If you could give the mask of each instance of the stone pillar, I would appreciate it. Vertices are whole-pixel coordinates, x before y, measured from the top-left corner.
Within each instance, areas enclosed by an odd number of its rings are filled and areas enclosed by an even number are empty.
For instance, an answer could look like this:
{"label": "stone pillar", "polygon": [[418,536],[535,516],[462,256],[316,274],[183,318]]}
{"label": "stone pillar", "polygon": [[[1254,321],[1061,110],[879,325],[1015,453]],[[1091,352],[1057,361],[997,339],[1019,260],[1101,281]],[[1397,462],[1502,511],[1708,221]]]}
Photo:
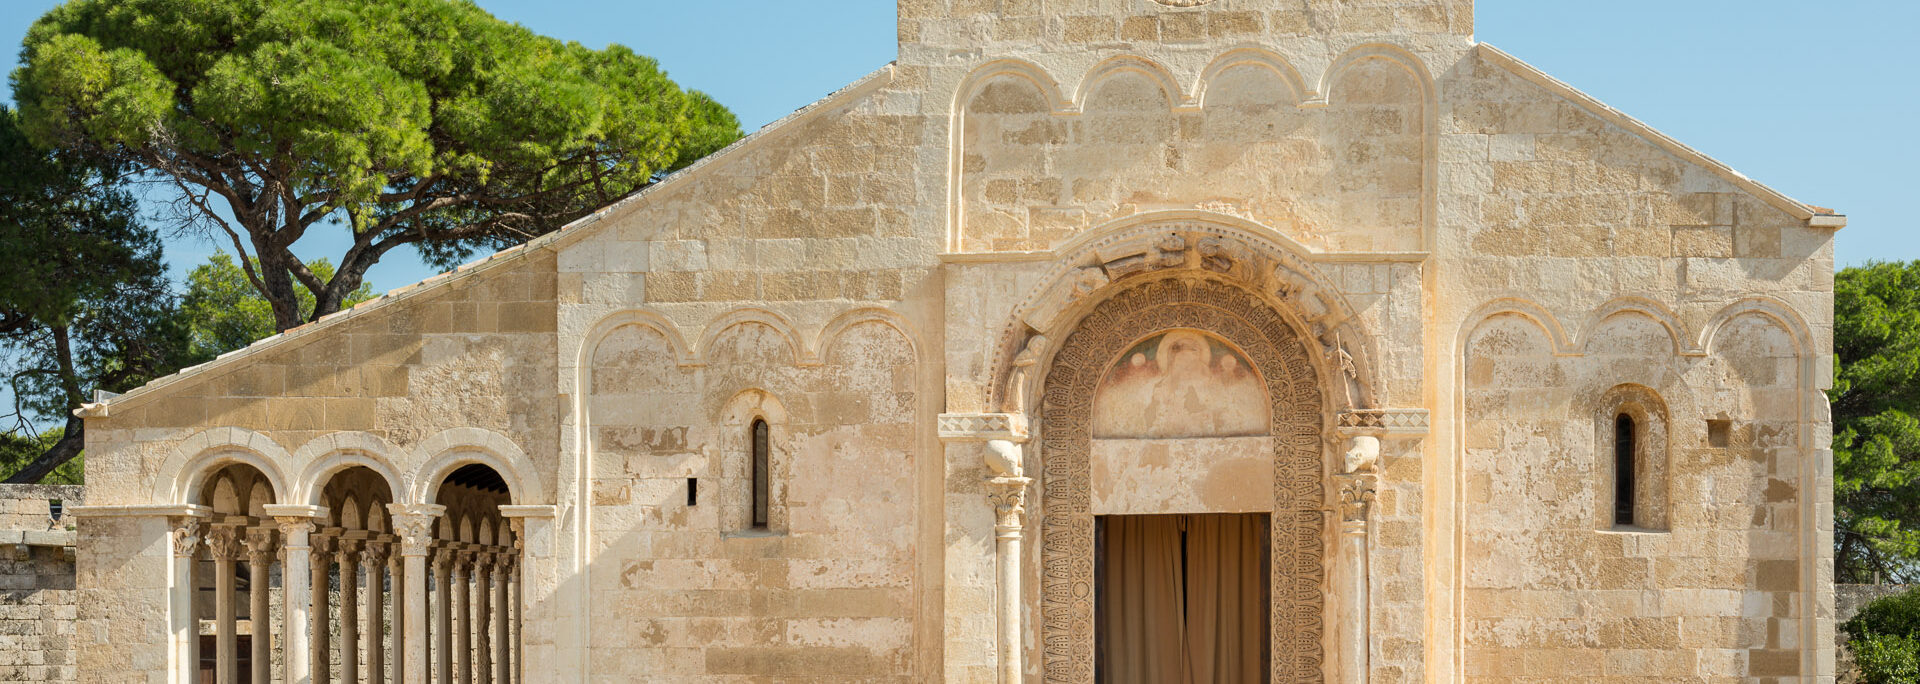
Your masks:
{"label": "stone pillar", "polygon": [[1023,665],[1021,616],[1022,612],[1022,548],[1025,496],[1032,479],[1024,477],[995,477],[990,480],[988,497],[995,509],[997,589],[996,600],[997,637],[999,682],[1003,684],[1019,684],[1022,680]]}
{"label": "stone pillar", "polygon": [[366,598],[364,641],[361,650],[365,655],[368,684],[380,684],[386,676],[385,643],[386,639],[385,592],[383,572],[387,564],[389,545],[384,541],[369,541],[362,557],[362,567],[367,585]]}
{"label": "stone pillar", "polygon": [[1339,681],[1345,684],[1362,684],[1368,680],[1370,599],[1368,560],[1368,518],[1377,490],[1376,464],[1379,447],[1378,439],[1370,436],[1353,437],[1353,446],[1346,455],[1345,473],[1337,478],[1340,501],[1341,526],[1336,550],[1334,594],[1338,603],[1337,650]]}
{"label": "stone pillar", "polygon": [[239,530],[230,524],[219,524],[208,534],[207,545],[214,563],[215,581],[215,626],[216,640],[215,679],[218,684],[238,684],[237,649],[237,562],[244,552]]}
{"label": "stone pillar", "polygon": [[175,684],[190,684],[198,681],[197,628],[192,611],[192,598],[195,590],[192,575],[195,555],[202,541],[203,525],[198,517],[176,516],[169,518],[172,555],[169,571],[169,614],[170,650],[173,659],[170,680]]}
{"label": "stone pillar", "polygon": [[435,550],[434,562],[435,602],[434,607],[435,613],[432,631],[436,679],[437,684],[453,684],[452,632],[452,586],[451,575],[455,559],[452,550],[443,546]]}
{"label": "stone pillar", "polygon": [[494,684],[512,684],[513,647],[510,634],[512,616],[510,590],[514,569],[511,555],[504,552],[497,555],[495,562],[494,582],[493,639],[496,645],[495,654],[495,673],[493,678]]}
{"label": "stone pillar", "polygon": [[270,595],[270,578],[271,566],[275,558],[274,533],[271,528],[257,527],[246,530],[247,555],[250,575],[249,617],[250,621],[250,682],[265,684],[271,681],[272,639]]}
{"label": "stone pillar", "polygon": [[493,554],[485,552],[475,553],[473,578],[474,588],[472,600],[474,620],[472,627],[475,643],[474,681],[478,684],[492,684],[491,613],[491,583],[493,575]]}
{"label": "stone pillar", "polygon": [[282,568],[284,633],[283,662],[285,669],[283,684],[312,684],[311,654],[308,630],[311,609],[309,587],[310,536],[315,527],[312,517],[300,516],[283,516],[276,518],[282,534],[284,559]]}
{"label": "stone pillar", "polygon": [[[442,506],[427,504],[390,504],[388,508],[401,543],[400,554],[403,559],[404,572],[395,576],[395,634],[401,638],[395,641],[395,670],[403,675],[398,680],[408,684],[427,684],[429,680],[430,651],[429,634],[427,556],[431,548],[433,524],[445,510]],[[404,595],[405,608],[400,607]]]}
{"label": "stone pillar", "polygon": [[473,669],[471,606],[471,590],[469,574],[473,558],[471,552],[462,550],[458,552],[451,569],[452,585],[452,610],[454,623],[451,628],[454,683],[471,684]]}
{"label": "stone pillar", "polygon": [[333,539],[323,536],[316,536],[312,541],[312,561],[309,585],[311,606],[309,627],[311,634],[309,653],[313,682],[327,682],[331,680],[330,605],[329,597],[330,571],[332,563]]}

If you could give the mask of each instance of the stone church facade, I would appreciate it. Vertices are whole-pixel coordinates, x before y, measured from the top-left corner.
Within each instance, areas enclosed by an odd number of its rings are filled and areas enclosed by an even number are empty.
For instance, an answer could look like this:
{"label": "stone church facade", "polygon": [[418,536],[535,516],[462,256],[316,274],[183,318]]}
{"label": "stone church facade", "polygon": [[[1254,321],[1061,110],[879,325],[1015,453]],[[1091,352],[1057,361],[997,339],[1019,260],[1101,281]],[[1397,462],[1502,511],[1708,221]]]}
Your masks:
{"label": "stone church facade", "polygon": [[87,408],[89,504],[78,510],[76,649],[80,681],[733,682],[1094,682],[1196,680],[1293,682],[1832,681],[1830,424],[1822,391],[1831,376],[1832,237],[1845,218],[1783,196],[1474,38],[1471,0],[900,0],[899,60],[655,186],[552,234]]}

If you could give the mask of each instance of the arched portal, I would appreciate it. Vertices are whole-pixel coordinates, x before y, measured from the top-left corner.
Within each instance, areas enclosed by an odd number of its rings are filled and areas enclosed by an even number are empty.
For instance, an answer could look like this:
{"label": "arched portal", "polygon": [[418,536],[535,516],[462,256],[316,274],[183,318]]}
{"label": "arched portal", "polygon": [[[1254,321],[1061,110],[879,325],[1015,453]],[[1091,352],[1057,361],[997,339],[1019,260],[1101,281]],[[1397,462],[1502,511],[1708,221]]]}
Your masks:
{"label": "arched portal", "polygon": [[279,585],[279,571],[273,557],[274,525],[265,515],[264,507],[276,503],[276,492],[269,476],[251,464],[232,461],[204,475],[193,501],[210,510],[203,547],[193,548],[192,618],[196,636],[192,641],[193,667],[205,681],[235,682],[246,676],[260,682],[273,657],[267,603],[271,587]]}
{"label": "arched portal", "polygon": [[433,614],[428,626],[434,659],[429,670],[460,682],[476,681],[502,683],[519,682],[522,675],[520,642],[521,604],[520,542],[500,507],[512,505],[514,493],[502,473],[487,464],[471,458],[448,463],[442,471],[446,473],[429,491],[431,502],[445,507],[445,513],[436,520],[431,560],[434,570],[429,589]]}
{"label": "arched portal", "polygon": [[[1282,303],[1226,281],[1189,270],[1126,279],[1072,326],[1047,365],[1041,396],[1040,628],[1045,681],[1079,684],[1095,681],[1100,562],[1095,540],[1100,516],[1111,512],[1248,513],[1267,516],[1267,596],[1244,598],[1266,601],[1269,639],[1265,655],[1273,682],[1320,682],[1323,678],[1323,592],[1329,517],[1326,512],[1323,434],[1329,413],[1311,343],[1281,312]],[[1253,386],[1234,385],[1223,390],[1256,397],[1267,405],[1191,430],[1157,420],[1151,396],[1138,406],[1103,409],[1146,413],[1132,422],[1099,417],[1094,408],[1104,382],[1128,373],[1147,345],[1170,356],[1193,353],[1193,372],[1252,379]],[[1204,441],[1234,454],[1256,444],[1262,458],[1240,479],[1264,483],[1265,495],[1247,501],[1243,481],[1226,487],[1236,495],[1214,500],[1190,490],[1207,487],[1206,476],[1183,477],[1175,466],[1164,479],[1135,488],[1173,490],[1154,501],[1119,503],[1101,493],[1123,487],[1112,479],[1133,468],[1111,454],[1138,447],[1178,453]],[[1264,418],[1264,424],[1248,429],[1248,415]],[[1247,369],[1228,368],[1227,358]]]}

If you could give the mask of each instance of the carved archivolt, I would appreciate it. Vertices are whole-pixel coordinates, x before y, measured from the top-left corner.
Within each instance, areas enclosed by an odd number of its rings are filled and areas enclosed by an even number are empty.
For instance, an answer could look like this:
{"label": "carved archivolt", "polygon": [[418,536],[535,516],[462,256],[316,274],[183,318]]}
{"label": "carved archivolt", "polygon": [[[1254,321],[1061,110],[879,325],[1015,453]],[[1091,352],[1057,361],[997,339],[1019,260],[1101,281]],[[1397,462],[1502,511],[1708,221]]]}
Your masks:
{"label": "carved archivolt", "polygon": [[1269,432],[1274,438],[1275,498],[1272,521],[1272,681],[1317,682],[1322,680],[1324,541],[1329,517],[1325,511],[1322,432],[1325,412],[1315,360],[1317,346],[1297,333],[1264,299],[1240,287],[1211,278],[1152,279],[1122,291],[1094,307],[1065,338],[1048,368],[1042,402],[1041,631],[1046,682],[1082,684],[1094,680],[1094,518],[1090,511],[1091,404],[1096,386],[1116,357],[1138,339],[1163,331],[1183,328],[1210,331],[1244,350],[1261,375],[1274,404]]}
{"label": "carved archivolt", "polygon": [[1364,409],[1374,405],[1371,356],[1366,346],[1373,337],[1360,327],[1344,295],[1312,264],[1293,250],[1223,221],[1177,215],[1148,221],[1063,248],[1064,258],[1049,270],[1014,312],[1015,323],[1004,334],[994,372],[993,405],[1003,411],[1020,412],[1030,405],[1036,379],[1020,362],[1044,351],[1047,335],[1057,340],[1063,328],[1099,300],[1096,294],[1145,276],[1170,271],[1189,271],[1230,282],[1286,303],[1308,334],[1304,341],[1343,376],[1331,394],[1339,409]]}

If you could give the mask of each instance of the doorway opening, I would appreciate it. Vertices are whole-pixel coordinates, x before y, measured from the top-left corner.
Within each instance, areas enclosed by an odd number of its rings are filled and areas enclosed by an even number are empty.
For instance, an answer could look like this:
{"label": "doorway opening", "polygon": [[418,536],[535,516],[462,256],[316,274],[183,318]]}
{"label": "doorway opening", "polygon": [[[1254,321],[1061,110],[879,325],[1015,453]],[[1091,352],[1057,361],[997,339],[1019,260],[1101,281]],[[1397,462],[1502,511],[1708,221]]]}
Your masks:
{"label": "doorway opening", "polygon": [[1239,514],[1108,515],[1096,517],[1096,681],[1105,684],[1215,683],[1265,683],[1271,681],[1269,514]]}

